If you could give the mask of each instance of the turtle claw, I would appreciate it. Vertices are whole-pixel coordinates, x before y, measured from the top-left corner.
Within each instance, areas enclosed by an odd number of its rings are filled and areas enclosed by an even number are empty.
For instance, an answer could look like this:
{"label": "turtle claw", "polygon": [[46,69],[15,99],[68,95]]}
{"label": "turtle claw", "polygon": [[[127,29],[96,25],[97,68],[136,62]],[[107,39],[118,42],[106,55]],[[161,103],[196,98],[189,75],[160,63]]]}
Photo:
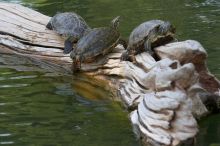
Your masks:
{"label": "turtle claw", "polygon": [[51,23],[49,22],[46,26],[47,29],[52,30],[53,30]]}
{"label": "turtle claw", "polygon": [[151,45],[151,43],[148,39],[144,44],[144,50],[150,54],[151,55],[155,54],[154,53],[152,50]]}
{"label": "turtle claw", "polygon": [[135,64],[137,63],[135,56],[136,55],[129,55],[128,52],[123,52],[125,53],[122,53],[120,60],[123,61],[129,61]]}
{"label": "turtle claw", "polygon": [[72,64],[72,68],[73,74],[79,71],[81,67],[81,63],[77,62],[79,61],[74,61]]}
{"label": "turtle claw", "polygon": [[72,68],[73,73],[74,73],[80,70],[81,66],[81,64],[82,58],[81,60],[82,57],[77,56],[73,59]]}
{"label": "turtle claw", "polygon": [[131,60],[133,64],[137,64],[137,61],[134,54],[132,57],[131,55]]}
{"label": "turtle claw", "polygon": [[66,54],[70,53],[73,49],[73,44],[68,38],[66,41],[65,39],[64,47],[65,45],[63,53]]}
{"label": "turtle claw", "polygon": [[127,41],[123,39],[119,39],[118,44],[120,44],[125,48],[123,49],[127,49],[128,45],[128,41]]}
{"label": "turtle claw", "polygon": [[122,54],[120,58],[120,61],[127,61],[129,58],[129,56],[127,52],[126,52],[122,53]]}
{"label": "turtle claw", "polygon": [[77,69],[75,63],[73,62],[71,67],[73,74],[77,71]]}

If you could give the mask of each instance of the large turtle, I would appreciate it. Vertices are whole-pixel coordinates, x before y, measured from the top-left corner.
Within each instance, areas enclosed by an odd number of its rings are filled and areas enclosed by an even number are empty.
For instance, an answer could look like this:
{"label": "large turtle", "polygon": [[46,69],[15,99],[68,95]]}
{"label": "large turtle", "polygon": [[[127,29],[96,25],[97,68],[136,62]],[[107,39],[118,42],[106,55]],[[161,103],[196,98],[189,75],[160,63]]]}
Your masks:
{"label": "large turtle", "polygon": [[70,57],[72,58],[73,62],[72,68],[74,72],[80,69],[81,65],[81,61],[85,63],[94,61],[97,57],[97,56],[104,55],[110,52],[119,42],[120,38],[120,34],[118,29],[119,25],[119,16],[118,16],[111,21],[111,25],[109,27],[105,27],[95,28],[91,30],[84,36],[79,40],[77,44],[75,49],[71,52]]}
{"label": "large turtle", "polygon": [[132,31],[130,35],[128,44],[127,51],[122,54],[121,59],[122,60],[128,60],[134,62],[135,62],[135,60],[134,56],[145,51],[149,52],[152,56],[153,54],[153,48],[158,46],[163,45],[172,41],[176,38],[174,38],[175,29],[173,25],[171,25],[171,23],[167,21],[157,20],[151,20],[143,23],[138,26]]}
{"label": "large turtle", "polygon": [[71,52],[73,47],[73,43],[75,43],[83,36],[85,32],[90,30],[90,28],[82,17],[77,14],[73,12],[67,12],[63,13],[59,13],[53,16],[50,20],[46,26],[47,29],[53,30],[59,34],[65,37],[68,37],[65,42],[64,54],[67,54]]}

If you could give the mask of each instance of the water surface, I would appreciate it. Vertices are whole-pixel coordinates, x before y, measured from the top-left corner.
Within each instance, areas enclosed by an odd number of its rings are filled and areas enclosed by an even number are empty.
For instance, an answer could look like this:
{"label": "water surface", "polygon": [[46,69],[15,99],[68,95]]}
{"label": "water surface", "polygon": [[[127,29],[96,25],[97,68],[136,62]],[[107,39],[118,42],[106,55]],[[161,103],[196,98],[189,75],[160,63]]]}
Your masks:
{"label": "water surface", "polygon": [[[115,146],[135,146],[139,144],[135,139],[130,126],[127,116],[128,112],[121,110],[123,109],[120,104],[109,100],[110,96],[108,92],[101,88],[94,85],[90,85],[90,88],[81,92],[79,86],[76,90],[71,82],[77,82],[82,85],[86,84],[83,78],[73,80],[72,76],[55,76],[49,72],[29,71],[17,71],[14,69],[9,69],[13,66],[8,66],[8,69],[0,65],[0,138],[0,145],[31,146],[29,145],[44,146]],[[94,87],[95,91],[91,90]],[[86,94],[86,97],[81,96]]]}

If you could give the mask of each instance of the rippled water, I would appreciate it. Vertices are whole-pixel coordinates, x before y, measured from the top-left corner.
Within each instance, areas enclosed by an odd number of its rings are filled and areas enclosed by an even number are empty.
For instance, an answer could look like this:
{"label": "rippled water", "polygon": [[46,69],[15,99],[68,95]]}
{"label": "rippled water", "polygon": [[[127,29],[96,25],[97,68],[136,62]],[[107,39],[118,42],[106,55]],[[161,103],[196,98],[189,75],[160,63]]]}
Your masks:
{"label": "rippled water", "polygon": [[[46,72],[27,61],[23,61],[23,66],[17,66],[13,64],[16,62],[6,61],[7,57],[0,55],[0,62],[0,145],[52,145],[97,146],[121,146],[138,145],[133,136],[126,114],[119,105],[107,100],[110,96],[104,89],[91,85],[87,88],[88,84],[85,79],[81,77],[73,78],[69,76],[53,74]],[[120,26],[120,30],[123,37],[127,37],[134,27],[144,21],[152,19],[161,19],[170,21],[177,27],[177,36],[179,40],[194,39],[199,41],[206,49],[209,55],[208,62],[209,69],[219,78],[220,78],[220,12],[220,0],[133,0],[58,0],[5,0],[3,1],[18,3],[30,7],[43,13],[51,16],[57,12],[74,11],[83,16],[90,26],[95,27],[108,25],[111,19],[118,15],[122,16],[122,20]],[[220,142],[220,115],[214,115],[200,121],[200,131],[197,142],[197,146],[217,146]],[[16,71],[10,67],[27,71]],[[7,65],[2,62],[7,62]]]}
{"label": "rippled water", "polygon": [[50,76],[50,74],[44,72],[30,71],[19,71],[1,66],[0,71],[0,145],[5,145],[28,146],[32,145],[41,146],[53,146],[57,145],[70,146],[115,146],[119,145],[124,146],[135,146],[137,143],[130,128],[129,122],[127,118],[127,112],[123,111],[120,105],[108,100],[110,96],[104,89],[90,85],[89,89],[93,88],[97,91],[84,91],[83,94],[88,95],[86,99],[80,95],[80,87],[74,89],[75,85],[71,82],[77,82],[81,85],[86,84],[84,78],[74,79],[69,76]]}

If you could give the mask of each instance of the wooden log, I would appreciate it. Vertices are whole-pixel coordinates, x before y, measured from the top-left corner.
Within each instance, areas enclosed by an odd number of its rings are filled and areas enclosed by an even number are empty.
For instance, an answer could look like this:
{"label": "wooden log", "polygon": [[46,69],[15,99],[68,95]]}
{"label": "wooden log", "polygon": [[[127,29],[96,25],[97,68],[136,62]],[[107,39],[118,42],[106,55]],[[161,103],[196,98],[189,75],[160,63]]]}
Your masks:
{"label": "wooden log", "polygon": [[[113,51],[106,55],[97,57],[96,61],[88,64],[82,64],[81,72],[91,79],[90,82],[94,81],[112,92],[116,100],[121,100],[125,107],[131,110],[130,118],[134,131],[139,138],[142,137],[144,145],[176,146],[189,139],[194,138],[198,131],[197,123],[194,116],[200,117],[208,112],[199,97],[199,93],[208,91],[212,93],[217,92],[220,86],[219,82],[208,70],[205,64],[207,54],[201,44],[196,41],[188,40],[188,41],[173,43],[163,46],[155,48],[156,54],[162,59],[157,61],[146,52],[136,55],[137,65],[126,61],[120,62],[120,55],[125,51],[122,45],[118,45]],[[39,65],[55,71],[72,74],[71,67],[72,61],[69,56],[62,53],[63,49],[64,39],[54,32],[45,28],[50,18],[40,13],[17,4],[0,3],[0,53],[22,56],[30,59]],[[207,84],[213,84],[208,87]]]}
{"label": "wooden log", "polygon": [[186,40],[188,41],[181,42],[177,42],[165,45],[166,46],[161,46],[157,48],[155,48],[156,51],[158,56],[162,59],[165,58],[169,58],[175,60],[179,60],[181,64],[192,63],[194,64],[196,70],[199,74],[199,81],[202,87],[211,92],[218,92],[220,85],[220,83],[217,78],[214,77],[209,71],[206,65],[206,62],[207,54],[205,50],[202,45],[198,42],[193,40]]}

